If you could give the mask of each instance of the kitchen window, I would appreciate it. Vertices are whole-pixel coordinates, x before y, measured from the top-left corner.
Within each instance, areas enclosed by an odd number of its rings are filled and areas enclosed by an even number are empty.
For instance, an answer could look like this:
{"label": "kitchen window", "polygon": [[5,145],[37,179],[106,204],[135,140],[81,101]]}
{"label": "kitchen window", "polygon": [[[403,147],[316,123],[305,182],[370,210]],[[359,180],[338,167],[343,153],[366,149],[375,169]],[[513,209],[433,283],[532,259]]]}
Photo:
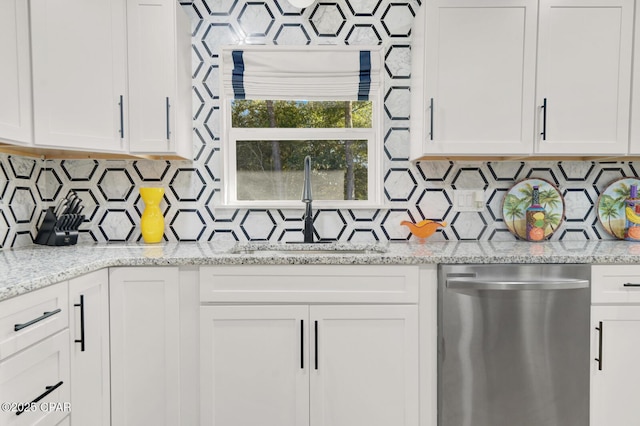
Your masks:
{"label": "kitchen window", "polygon": [[301,207],[304,159],[309,154],[312,159],[312,189],[315,207],[328,206],[341,208],[376,207],[381,204],[382,102],[381,50],[349,46],[306,46],[302,48],[277,46],[231,46],[222,49],[222,75],[223,85],[221,107],[223,120],[224,188],[224,203],[230,206]]}

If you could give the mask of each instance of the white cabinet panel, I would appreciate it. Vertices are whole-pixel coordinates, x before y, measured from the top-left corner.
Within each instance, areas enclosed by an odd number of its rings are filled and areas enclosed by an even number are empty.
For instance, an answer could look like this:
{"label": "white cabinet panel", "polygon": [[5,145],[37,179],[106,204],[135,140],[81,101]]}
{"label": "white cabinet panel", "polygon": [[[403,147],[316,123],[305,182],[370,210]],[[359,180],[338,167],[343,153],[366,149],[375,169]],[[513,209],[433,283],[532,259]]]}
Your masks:
{"label": "white cabinet panel", "polygon": [[31,14],[35,140],[36,145],[99,151],[126,151],[126,110],[126,28],[124,0],[32,0],[31,5]]}
{"label": "white cabinet panel", "polygon": [[68,301],[68,290],[67,283],[63,282],[26,294],[4,301],[0,303],[0,360],[5,358],[55,333],[68,327],[69,320]]}
{"label": "white cabinet panel", "polygon": [[311,426],[346,426],[357,425],[380,426],[418,426],[418,306],[380,306],[311,306],[310,311],[310,324],[318,333],[313,339],[314,351],[310,381],[311,393]]}
{"label": "white cabinet panel", "polygon": [[308,303],[416,303],[418,299],[418,268],[414,266],[396,265],[294,265],[279,266],[275,271],[273,266],[250,265],[230,266],[204,266],[200,268],[200,297],[202,302],[264,302],[287,303],[293,302]]}
{"label": "white cabinet panel", "polygon": [[533,113],[535,68],[536,2],[532,0],[518,1],[492,0],[434,0],[426,3],[426,44],[425,48],[426,88],[421,111],[412,111],[413,127],[424,123],[422,147],[424,153],[488,154],[495,153],[532,153],[533,137]]}
{"label": "white cabinet panel", "polygon": [[638,387],[640,380],[640,366],[638,362],[638,355],[640,351],[640,306],[597,306],[592,308],[591,393],[591,426],[635,425],[640,417],[640,408],[637,403]]}
{"label": "white cabinet panel", "polygon": [[308,306],[202,306],[201,314],[201,424],[215,426],[253,425],[270,426],[303,426],[309,424],[309,384],[308,330],[307,326]]}
{"label": "white cabinet panel", "polygon": [[33,425],[44,426],[55,425],[68,415],[70,407],[69,354],[69,333],[67,329],[28,348],[12,357],[0,362],[0,402],[29,403],[35,401],[34,404],[17,416],[15,411],[0,410],[0,423],[4,426],[29,426]]}
{"label": "white cabinet panel", "polygon": [[192,156],[191,75],[191,47],[190,22],[180,3],[173,0],[127,0],[129,92],[130,130],[130,152],[157,153],[166,153],[175,152],[190,160]]}
{"label": "white cabinet panel", "polygon": [[304,425],[325,426],[370,425],[418,426],[418,306],[394,305],[347,306],[297,305],[210,306],[201,306],[201,425],[238,426],[258,424],[268,426],[297,426]]}
{"label": "white cabinet panel", "polygon": [[616,304],[621,303],[628,304],[632,303],[636,304],[640,304],[640,265],[593,265],[592,270],[592,304]]}
{"label": "white cabinet panel", "polygon": [[628,150],[631,77],[631,59],[634,0],[540,0],[537,106],[542,106],[546,98],[546,124],[541,108],[537,120],[539,133],[538,152],[560,154],[625,154]]}
{"label": "white cabinet panel", "polygon": [[418,159],[425,156],[466,155],[555,154],[560,155],[625,155],[629,149],[630,102],[634,4],[632,0],[495,0],[429,0],[420,10],[416,19],[412,52],[412,72],[411,159]]}
{"label": "white cabinet panel", "polygon": [[180,425],[180,314],[179,269],[175,267],[140,267],[136,268],[111,268],[110,273],[111,376],[112,402],[112,426],[162,425],[175,426]]}
{"label": "white cabinet panel", "polygon": [[[634,33],[633,71],[632,81],[631,116],[630,141],[629,150],[630,154],[640,154],[640,32],[637,27]],[[636,9],[635,18],[636,26],[640,25],[640,9],[639,5],[636,5]]]}
{"label": "white cabinet panel", "polygon": [[73,408],[71,418],[74,425],[110,426],[110,390],[109,331],[109,292],[108,269],[103,269],[69,281],[69,312],[73,312],[70,317],[71,351],[71,400]]}
{"label": "white cabinet panel", "polygon": [[1,0],[0,5],[0,57],[3,63],[0,67],[0,117],[0,139],[12,143],[29,144],[33,141],[32,126],[31,71],[29,32],[28,2],[21,0]]}

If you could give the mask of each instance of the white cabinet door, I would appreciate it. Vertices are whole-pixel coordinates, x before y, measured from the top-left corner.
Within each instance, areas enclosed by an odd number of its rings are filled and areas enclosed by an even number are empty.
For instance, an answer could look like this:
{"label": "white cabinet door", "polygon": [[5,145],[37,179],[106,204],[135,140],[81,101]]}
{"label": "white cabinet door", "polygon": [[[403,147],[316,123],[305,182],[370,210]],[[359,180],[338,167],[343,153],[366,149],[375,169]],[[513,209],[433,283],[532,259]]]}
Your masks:
{"label": "white cabinet door", "polygon": [[[15,355],[0,362],[0,402],[9,403],[26,404],[20,407],[10,406],[0,410],[0,424],[4,426],[51,426],[56,425],[69,414],[70,406],[69,355],[69,330],[65,330],[47,338],[31,346]],[[22,412],[18,415],[16,409]]]}
{"label": "white cabinet door", "polygon": [[537,113],[538,133],[538,152],[553,154],[625,154],[628,149],[634,0],[540,0],[538,59]]}
{"label": "white cabinet door", "polygon": [[274,306],[201,306],[201,424],[209,426],[240,426],[249,425],[272,426],[303,426],[309,424],[309,384],[308,380],[310,368],[308,352],[308,305]]}
{"label": "white cabinet door", "polygon": [[[629,154],[640,154],[640,32],[637,28],[634,34],[633,73],[632,79],[631,118],[631,124],[630,139]],[[640,22],[640,7],[636,7],[636,23]]]}
{"label": "white cabinet door", "polygon": [[189,20],[178,1],[172,0],[127,0],[127,7],[129,90],[130,132],[130,151],[138,153],[176,153],[188,159],[192,159],[191,69],[191,37]]}
{"label": "white cabinet door", "polygon": [[311,426],[351,426],[356,425],[379,426],[418,426],[418,306],[396,305],[364,306],[310,306],[310,326],[312,330],[311,373],[310,378],[311,400]]}
{"label": "white cabinet door", "polygon": [[[533,146],[537,0],[431,0],[424,5],[416,20],[423,19],[426,12],[426,38],[419,33],[414,35],[416,45],[412,47],[414,66],[412,73],[412,137],[419,137],[420,141],[412,140],[413,157],[432,154],[527,154],[532,152]],[[427,84],[423,91],[420,86],[424,80]],[[421,75],[419,68],[425,69],[426,76]],[[417,30],[424,31],[418,23]]]}
{"label": "white cabinet door", "polygon": [[178,267],[131,267],[127,268],[111,268],[109,274],[110,286],[111,364],[112,426],[157,425],[176,426],[181,424],[180,409],[180,351],[181,347],[180,324],[180,276]]}
{"label": "white cabinet door", "polygon": [[32,133],[31,73],[30,63],[28,2],[20,0],[0,0],[0,57],[4,63],[0,67],[0,120],[0,140],[11,143],[30,144],[33,138]]}
{"label": "white cabinet door", "polygon": [[109,351],[109,292],[108,269],[103,269],[69,281],[69,300],[71,347],[71,399],[72,407],[71,420],[74,425],[110,426],[110,374]]}
{"label": "white cabinet door", "polygon": [[600,306],[592,307],[591,394],[590,410],[591,426],[631,425],[637,424],[640,417],[640,407],[637,400],[640,380],[640,365],[637,360],[640,352],[640,306],[635,306]]}
{"label": "white cabinet door", "polygon": [[126,29],[124,0],[31,0],[30,5],[31,17],[35,144],[48,147],[60,147],[96,151],[122,151],[126,149],[126,71]]}

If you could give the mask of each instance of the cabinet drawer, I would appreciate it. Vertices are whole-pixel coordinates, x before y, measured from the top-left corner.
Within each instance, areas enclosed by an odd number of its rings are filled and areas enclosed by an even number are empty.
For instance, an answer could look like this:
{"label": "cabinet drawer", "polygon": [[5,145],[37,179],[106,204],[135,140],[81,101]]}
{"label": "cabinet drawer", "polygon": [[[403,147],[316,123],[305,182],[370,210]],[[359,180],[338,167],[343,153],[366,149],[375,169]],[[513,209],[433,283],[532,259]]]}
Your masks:
{"label": "cabinet drawer", "polygon": [[0,362],[0,402],[5,403],[14,403],[23,404],[35,402],[27,409],[18,416],[12,406],[10,411],[0,409],[0,424],[7,426],[17,426],[28,425],[49,426],[58,425],[70,412],[69,354],[69,331],[65,330],[34,345],[10,358]]}
{"label": "cabinet drawer", "polygon": [[200,268],[200,302],[285,302],[320,303],[418,303],[418,267],[401,265],[298,265],[276,266],[246,265],[244,266],[205,266]]}
{"label": "cabinet drawer", "polygon": [[592,268],[592,303],[596,304],[601,303],[636,303],[640,304],[640,265],[594,265]]}
{"label": "cabinet drawer", "polygon": [[13,298],[0,303],[0,360],[5,358],[63,329],[68,327],[68,296],[67,283],[64,282]]}

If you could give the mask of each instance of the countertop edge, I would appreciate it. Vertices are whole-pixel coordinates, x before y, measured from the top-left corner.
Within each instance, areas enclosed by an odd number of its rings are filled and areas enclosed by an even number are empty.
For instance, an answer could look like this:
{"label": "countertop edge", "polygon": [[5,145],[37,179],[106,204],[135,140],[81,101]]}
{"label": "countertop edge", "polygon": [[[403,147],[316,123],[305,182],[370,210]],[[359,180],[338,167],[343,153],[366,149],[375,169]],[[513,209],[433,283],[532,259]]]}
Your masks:
{"label": "countertop edge", "polygon": [[[415,265],[504,263],[533,264],[549,263],[560,264],[621,264],[640,263],[640,244],[630,244],[626,242],[582,242],[574,244],[547,243],[534,245],[525,242],[505,243],[461,242],[440,242],[431,244],[396,243],[387,245],[387,252],[358,254],[348,253],[308,253],[301,254],[262,252],[234,254],[232,244],[173,243],[151,246],[137,244],[76,246],[60,248],[36,247],[38,248],[0,250],[0,274],[7,277],[0,284],[0,301],[5,300],[102,269],[114,267],[157,266],[255,265]],[[76,266],[66,266],[72,262]]]}

